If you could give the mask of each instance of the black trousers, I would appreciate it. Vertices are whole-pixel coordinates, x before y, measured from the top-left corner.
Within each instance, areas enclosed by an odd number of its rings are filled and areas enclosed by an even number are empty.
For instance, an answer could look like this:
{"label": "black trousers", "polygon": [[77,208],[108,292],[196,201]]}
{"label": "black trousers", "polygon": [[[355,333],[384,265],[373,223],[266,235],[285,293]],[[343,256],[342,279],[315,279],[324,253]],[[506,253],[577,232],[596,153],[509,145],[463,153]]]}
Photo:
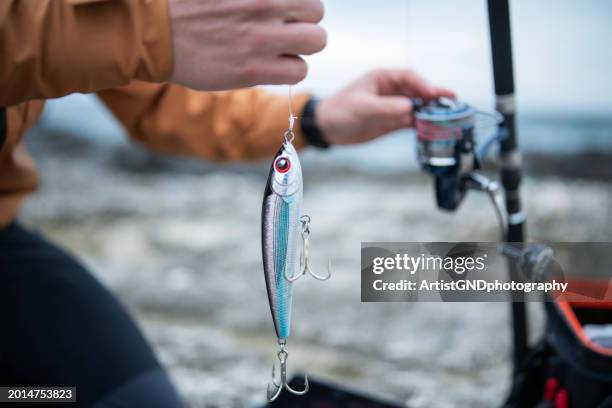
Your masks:
{"label": "black trousers", "polygon": [[82,266],[72,257],[37,234],[27,230],[16,223],[0,231],[0,386],[76,386],[77,404],[72,403],[65,406],[89,406],[97,408],[118,407],[178,407],[182,405],[175,390],[140,331],[126,311],[111,294]]}

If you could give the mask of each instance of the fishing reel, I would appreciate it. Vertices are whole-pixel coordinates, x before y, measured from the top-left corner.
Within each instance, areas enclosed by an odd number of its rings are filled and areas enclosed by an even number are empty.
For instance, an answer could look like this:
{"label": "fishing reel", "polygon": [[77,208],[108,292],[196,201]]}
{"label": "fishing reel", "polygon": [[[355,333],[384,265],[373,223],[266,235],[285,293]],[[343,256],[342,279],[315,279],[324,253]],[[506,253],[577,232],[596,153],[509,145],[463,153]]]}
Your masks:
{"label": "fishing reel", "polygon": [[413,98],[415,125],[417,136],[417,156],[422,169],[434,176],[434,183],[436,202],[439,208],[449,211],[455,211],[463,200],[468,190],[476,190],[486,192],[493,202],[503,233],[506,227],[506,214],[500,183],[476,172],[480,167],[480,161],[494,140],[498,140],[501,136],[497,134],[483,145],[483,149],[477,150],[474,131],[483,124],[477,124],[476,119],[478,113],[495,119],[495,126],[500,122],[499,117],[477,111],[469,105],[458,100],[445,97],[426,102]]}

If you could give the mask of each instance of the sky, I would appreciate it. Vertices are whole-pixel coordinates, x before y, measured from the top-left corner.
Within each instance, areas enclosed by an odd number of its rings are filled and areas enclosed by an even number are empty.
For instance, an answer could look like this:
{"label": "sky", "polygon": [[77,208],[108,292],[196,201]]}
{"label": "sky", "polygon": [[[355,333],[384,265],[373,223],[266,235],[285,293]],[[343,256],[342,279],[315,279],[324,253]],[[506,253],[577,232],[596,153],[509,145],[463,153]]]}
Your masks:
{"label": "sky", "polygon": [[[476,105],[492,106],[493,95],[486,2],[482,0],[386,0],[382,1],[360,0],[324,0],[326,16],[323,22],[329,37],[328,47],[320,54],[309,58],[310,75],[298,88],[312,90],[323,95],[331,93],[345,80],[378,67],[411,67],[431,81],[452,88],[464,99]],[[607,0],[540,0],[536,1],[516,0],[511,3],[517,96],[520,110],[536,113],[574,113],[605,114],[612,113],[612,47],[608,44],[612,39],[612,2]]]}

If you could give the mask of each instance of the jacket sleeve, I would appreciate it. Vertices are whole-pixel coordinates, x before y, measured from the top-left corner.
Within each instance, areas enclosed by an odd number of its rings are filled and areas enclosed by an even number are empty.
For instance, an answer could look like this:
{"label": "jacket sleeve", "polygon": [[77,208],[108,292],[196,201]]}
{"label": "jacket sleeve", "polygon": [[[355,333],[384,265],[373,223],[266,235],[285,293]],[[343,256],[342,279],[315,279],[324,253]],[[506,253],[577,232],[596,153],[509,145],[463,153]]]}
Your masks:
{"label": "jacket sleeve", "polygon": [[[289,114],[288,97],[271,94],[257,88],[220,92],[208,92],[196,91],[175,85],[147,83],[136,81],[122,88],[102,91],[97,93],[117,118],[122,122],[131,137],[160,152],[193,156],[214,160],[236,160],[253,159],[274,154],[278,149],[289,126]],[[306,93],[293,96],[293,112],[299,114],[310,97]],[[299,148],[306,144],[300,130],[299,117],[294,129],[295,137],[294,145]]]}
{"label": "jacket sleeve", "polygon": [[33,99],[44,99],[62,96],[74,92],[91,92],[124,85],[135,79],[154,82],[168,81],[172,71],[172,49],[167,0],[1,0],[0,5],[0,106],[8,106]]}

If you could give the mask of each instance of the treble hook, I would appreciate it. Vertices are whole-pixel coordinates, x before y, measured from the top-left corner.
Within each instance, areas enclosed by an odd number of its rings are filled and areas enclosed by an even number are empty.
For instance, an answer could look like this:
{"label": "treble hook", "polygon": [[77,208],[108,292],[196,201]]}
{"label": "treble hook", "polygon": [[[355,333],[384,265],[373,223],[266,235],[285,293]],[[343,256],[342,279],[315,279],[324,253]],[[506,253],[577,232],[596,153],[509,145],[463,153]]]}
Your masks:
{"label": "treble hook", "polygon": [[302,225],[302,234],[303,248],[300,257],[300,268],[301,272],[292,276],[288,276],[286,269],[285,272],[285,278],[291,282],[295,281],[307,273],[318,280],[324,281],[330,279],[332,274],[331,270],[332,270],[331,260],[328,260],[328,272],[326,276],[319,275],[312,271],[309,260],[309,245],[310,225],[311,219],[309,215],[305,215],[300,218]]}
{"label": "treble hook", "polygon": [[[288,353],[285,349],[285,342],[279,342],[280,348],[279,352],[277,354],[280,364],[280,379],[277,380],[275,370],[275,363],[272,367],[272,383],[268,384],[267,393],[267,397],[269,401],[274,401],[280,394],[283,388],[295,395],[305,395],[309,389],[308,377],[305,376],[304,390],[300,391],[295,390],[290,387],[287,380],[287,375],[286,362],[288,357]],[[273,384],[276,391],[273,391],[271,386]]]}

